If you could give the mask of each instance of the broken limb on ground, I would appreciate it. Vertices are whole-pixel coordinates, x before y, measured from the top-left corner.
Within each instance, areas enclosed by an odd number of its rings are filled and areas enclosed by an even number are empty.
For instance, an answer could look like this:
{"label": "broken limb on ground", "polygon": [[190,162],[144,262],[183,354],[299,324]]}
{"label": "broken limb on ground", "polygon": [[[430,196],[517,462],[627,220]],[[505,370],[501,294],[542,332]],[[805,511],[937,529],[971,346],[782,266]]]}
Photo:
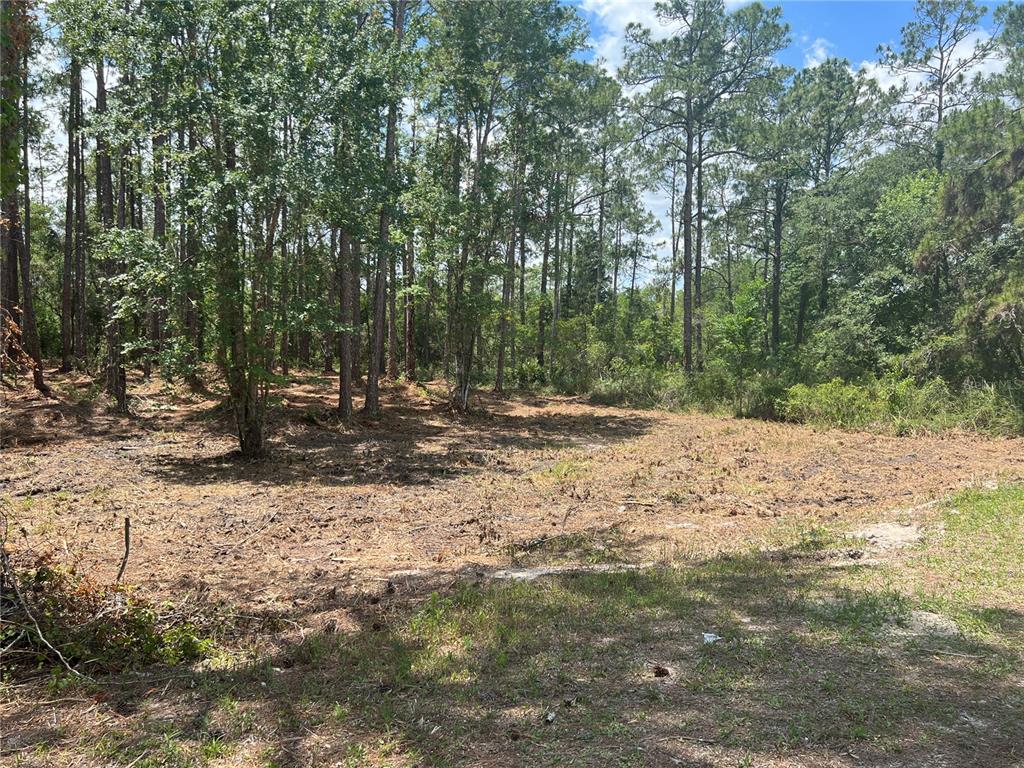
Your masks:
{"label": "broken limb on ground", "polygon": [[574,398],[479,396],[477,412],[461,418],[449,413],[440,385],[396,385],[386,391],[382,419],[343,425],[333,416],[334,382],[310,374],[275,390],[270,458],[249,464],[236,457],[229,418],[214,394],[138,382],[131,417],[111,415],[87,395],[85,380],[54,376],[56,400],[16,394],[3,415],[2,492],[23,535],[10,543],[68,558],[91,579],[112,584],[124,556],[124,518],[131,518],[131,550],[123,578],[146,603],[204,616],[195,626],[218,628],[202,660],[131,668],[81,681],[48,669],[4,669],[3,759],[22,766],[366,766],[523,765],[1005,766],[1022,757],[1024,582],[1018,558],[1024,526],[1024,441],[958,433],[896,437],[705,415],[599,407]]}

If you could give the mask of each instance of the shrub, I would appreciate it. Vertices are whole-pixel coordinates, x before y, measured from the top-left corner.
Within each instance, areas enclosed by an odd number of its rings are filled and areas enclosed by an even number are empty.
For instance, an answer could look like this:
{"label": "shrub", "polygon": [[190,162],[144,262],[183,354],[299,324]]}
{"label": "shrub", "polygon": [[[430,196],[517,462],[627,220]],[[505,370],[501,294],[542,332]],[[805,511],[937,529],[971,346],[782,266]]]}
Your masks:
{"label": "shrub", "polygon": [[2,576],[4,591],[3,624],[0,628],[0,645],[8,649],[15,662],[40,664],[64,661],[81,672],[112,672],[154,663],[176,664],[204,657],[211,648],[211,642],[202,637],[196,624],[167,609],[161,609],[133,595],[131,589],[123,585],[102,585],[67,568],[53,564],[48,557],[40,557],[27,568],[15,568],[5,552]]}
{"label": "shrub", "polygon": [[786,390],[782,415],[792,421],[844,428],[874,428],[902,434],[921,429],[936,430],[958,428],[997,434],[1021,434],[1024,430],[1024,398],[1019,391],[1005,385],[1000,386],[984,383],[969,383],[956,392],[942,379],[936,377],[921,384],[912,379],[890,376],[879,380],[869,380],[863,384],[845,383],[838,379],[819,385],[797,384]]}
{"label": "shrub", "polygon": [[657,403],[661,385],[662,374],[655,369],[642,365],[629,365],[619,357],[612,360],[608,371],[600,377],[591,392],[591,399],[599,403],[649,406]]}
{"label": "shrub", "polygon": [[785,418],[797,422],[849,428],[861,428],[881,420],[883,416],[883,405],[873,394],[869,387],[845,383],[837,378],[826,383],[817,385],[795,384],[787,390],[782,412]]}

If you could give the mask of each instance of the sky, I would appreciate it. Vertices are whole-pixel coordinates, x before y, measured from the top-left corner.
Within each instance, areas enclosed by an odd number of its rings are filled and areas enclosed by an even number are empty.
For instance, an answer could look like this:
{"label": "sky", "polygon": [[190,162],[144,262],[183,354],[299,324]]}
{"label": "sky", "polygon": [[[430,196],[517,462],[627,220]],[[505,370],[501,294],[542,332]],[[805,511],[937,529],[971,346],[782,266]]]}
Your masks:
{"label": "sky", "polygon": [[[853,69],[865,68],[885,89],[897,83],[897,78],[877,64],[877,48],[882,43],[898,44],[902,26],[914,17],[914,3],[909,0],[765,0],[766,5],[782,7],[783,20],[790,26],[790,44],[778,56],[778,62],[798,69],[817,65],[831,55],[847,59]],[[564,0],[575,5],[590,27],[593,56],[603,59],[607,70],[613,74],[623,60],[622,50],[627,24],[637,22],[656,31],[659,25],[655,11],[655,0]],[[660,230],[652,237],[661,263],[666,262],[669,250],[669,228],[667,195],[651,190],[645,196],[645,203],[661,222]],[[992,20],[990,14],[983,22],[980,36],[987,37]],[[746,0],[726,0],[726,8],[735,8]],[[990,62],[985,69],[999,68],[999,62]],[[973,47],[974,39],[966,41]]]}
{"label": "sky", "polygon": [[[815,63],[831,54],[849,59],[854,65],[875,60],[877,46],[884,42],[897,42],[900,28],[913,17],[913,2],[909,0],[786,0],[764,4],[782,7],[784,20],[790,25],[792,41],[779,58],[781,63],[798,68]],[[576,0],[576,4],[590,25],[595,52],[607,60],[613,68],[620,63],[623,33],[626,25],[632,20],[652,27],[657,24],[653,0]],[[727,1],[727,6],[734,7],[740,3]]]}

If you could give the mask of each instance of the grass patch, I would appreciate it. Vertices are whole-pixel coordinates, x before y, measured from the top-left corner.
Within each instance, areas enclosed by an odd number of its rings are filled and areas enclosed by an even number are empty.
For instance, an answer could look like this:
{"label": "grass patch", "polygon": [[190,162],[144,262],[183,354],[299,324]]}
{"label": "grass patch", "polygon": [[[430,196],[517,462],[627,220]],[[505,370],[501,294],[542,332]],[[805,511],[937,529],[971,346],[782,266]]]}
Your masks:
{"label": "grass patch", "polygon": [[586,476],[589,462],[584,459],[569,457],[556,461],[552,465],[530,475],[533,482],[538,485],[557,485],[580,480]]}
{"label": "grass patch", "polygon": [[[553,577],[530,582],[457,582],[448,589],[406,602],[400,597],[375,603],[354,634],[311,632],[247,663],[199,671],[183,691],[196,691],[205,699],[203,719],[192,717],[104,745],[103,755],[127,764],[146,752],[138,764],[201,766],[257,748],[265,765],[468,766],[491,762],[512,765],[649,765],[658,749],[684,764],[697,748],[715,765],[842,762],[851,752],[870,764],[925,764],[940,754],[947,763],[995,767],[1009,764],[1024,736],[1019,670],[1024,659],[1020,620],[1024,584],[1019,563],[1024,539],[1024,489],[960,493],[943,512],[945,532],[885,567],[830,569],[829,556],[843,539],[825,526],[791,532],[789,549],[735,554],[638,571]],[[908,635],[910,613],[924,609],[953,615],[968,634],[940,639]],[[555,539],[544,557],[580,550],[581,540]],[[705,643],[705,631],[722,639]]]}
{"label": "grass patch", "polygon": [[[941,648],[953,655],[939,658],[920,642],[893,633],[920,604],[912,591],[862,582],[856,576],[799,553],[833,544],[826,532],[814,530],[789,559],[756,552],[719,557],[699,563],[622,573],[583,574],[521,583],[460,583],[447,593],[435,593],[407,615],[385,607],[368,628],[351,636],[319,635],[226,683],[241,698],[297,703],[278,719],[277,730],[290,733],[330,723],[349,730],[359,724],[360,765],[470,765],[476,749],[497,750],[515,764],[562,765],[557,755],[571,754],[582,764],[643,765],[651,747],[680,737],[706,740],[736,765],[746,757],[805,752],[843,754],[852,750],[881,759],[908,749],[934,749],[967,759],[970,746],[957,735],[962,711],[992,725],[980,765],[997,765],[1024,731],[1014,714],[1024,701],[1013,680],[1017,666],[1002,644],[971,638],[944,641]],[[974,556],[990,555],[993,539],[979,538]],[[702,632],[714,632],[723,640],[705,644]],[[654,664],[662,665],[669,673],[654,675]],[[267,675],[266,663],[285,672]]]}
{"label": "grass patch", "polygon": [[1024,557],[1024,486],[1007,486],[994,490],[967,490],[955,496],[943,509],[944,534],[930,542],[922,552],[907,563],[906,568],[917,583],[914,590],[919,599],[926,607],[946,613],[956,619],[963,629],[982,637],[1000,638],[1024,654]]}

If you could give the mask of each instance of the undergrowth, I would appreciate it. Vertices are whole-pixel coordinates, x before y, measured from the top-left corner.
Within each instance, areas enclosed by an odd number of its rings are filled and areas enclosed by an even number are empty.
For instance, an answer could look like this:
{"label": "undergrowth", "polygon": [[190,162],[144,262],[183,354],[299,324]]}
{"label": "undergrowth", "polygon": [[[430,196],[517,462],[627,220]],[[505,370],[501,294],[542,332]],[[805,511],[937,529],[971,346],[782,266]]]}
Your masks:
{"label": "undergrowth", "polygon": [[44,667],[63,667],[81,674],[108,673],[160,663],[173,665],[197,660],[207,655],[212,647],[201,621],[192,616],[185,616],[171,605],[155,605],[134,594],[130,587],[122,584],[104,584],[57,563],[50,557],[41,555],[25,565],[15,565],[5,551],[2,575],[3,599],[1,604],[0,647],[4,649],[4,672]]}
{"label": "undergrowth", "polygon": [[836,379],[823,383],[786,385],[784,377],[758,372],[738,380],[716,369],[689,375],[628,366],[611,366],[590,389],[591,401],[604,404],[702,411],[850,429],[861,429],[897,434],[958,429],[996,435],[1024,435],[1024,389],[971,381],[956,389],[940,378],[923,381],[894,375],[851,383]]}

